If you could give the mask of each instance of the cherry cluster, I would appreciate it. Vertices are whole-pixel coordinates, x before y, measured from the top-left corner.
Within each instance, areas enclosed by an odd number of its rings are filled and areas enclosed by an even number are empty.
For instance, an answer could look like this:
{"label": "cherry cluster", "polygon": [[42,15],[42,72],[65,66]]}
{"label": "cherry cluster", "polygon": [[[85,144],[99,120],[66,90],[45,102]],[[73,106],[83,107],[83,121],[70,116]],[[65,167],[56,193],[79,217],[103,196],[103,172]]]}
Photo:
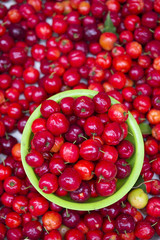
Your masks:
{"label": "cherry cluster", "polygon": [[[124,140],[128,134],[128,126],[126,122],[128,115],[128,110],[126,106],[122,104],[115,104],[111,106],[111,101],[109,96],[105,92],[101,92],[96,95],[92,99],[86,96],[82,96],[75,99],[71,97],[63,98],[59,104],[53,100],[45,100],[42,104],[40,110],[43,118],[38,118],[34,120],[31,127],[34,134],[31,144],[31,150],[26,157],[26,161],[31,167],[35,168],[35,172],[40,177],[39,186],[44,192],[49,194],[55,192],[59,196],[64,196],[69,192],[72,200],[79,202],[83,202],[89,199],[92,195],[95,197],[99,195],[105,197],[113,194],[116,190],[116,178],[122,179],[130,175],[131,170],[131,166],[126,160],[130,158],[134,152],[134,146],[129,140]],[[72,115],[72,123],[66,118]]]}
{"label": "cherry cluster", "polygon": [[[160,43],[160,0],[153,0],[44,0],[19,0],[13,1],[1,0],[0,5],[0,151],[3,155],[3,161],[0,165],[0,239],[19,240],[27,238],[32,240],[36,239],[55,240],[63,239],[68,240],[74,239],[79,240],[106,240],[113,239],[120,240],[151,239],[155,233],[160,236],[160,182],[159,178],[160,172]],[[129,196],[112,206],[97,210],[90,213],[86,212],[66,210],[49,202],[39,195],[29,181],[24,171],[21,161],[20,144],[16,138],[18,133],[22,133],[29,116],[35,108],[49,97],[55,94],[70,89],[86,89],[95,90],[113,97],[129,110],[141,128],[145,145],[145,156],[141,175],[144,179],[147,192],[150,193],[150,199],[141,205],[146,206],[143,210],[138,210],[129,203]],[[84,142],[83,133],[93,140],[83,126],[85,122],[65,113],[69,122],[69,126],[74,125],[73,129],[69,129],[69,136],[65,132],[63,137],[54,136],[54,144],[52,148],[54,155],[59,151],[58,147],[66,142],[77,146],[82,143],[74,143],[75,129],[80,134],[75,140]],[[107,154],[117,167],[120,157],[115,161],[116,152],[113,144],[106,147],[102,144],[102,151],[98,152],[105,158]],[[42,165],[34,168],[36,174],[40,177],[48,171],[48,162],[50,157],[48,153],[42,153],[44,161]],[[98,117],[103,124],[109,120],[103,113],[97,113]],[[37,132],[35,127],[45,121],[46,116],[33,126],[33,131]],[[137,199],[141,199],[142,192],[138,191],[139,195]],[[121,167],[126,164],[119,162]],[[63,101],[60,107],[62,112]],[[94,135],[94,141],[98,137]],[[63,142],[63,138],[68,141]],[[82,167],[78,166],[76,170]]]}

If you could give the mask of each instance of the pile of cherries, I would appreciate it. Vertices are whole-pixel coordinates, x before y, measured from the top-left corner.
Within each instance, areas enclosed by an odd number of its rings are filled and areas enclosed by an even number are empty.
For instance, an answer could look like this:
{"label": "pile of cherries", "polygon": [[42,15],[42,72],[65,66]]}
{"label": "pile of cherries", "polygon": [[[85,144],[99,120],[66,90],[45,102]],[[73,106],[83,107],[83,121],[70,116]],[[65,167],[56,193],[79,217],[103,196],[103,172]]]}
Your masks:
{"label": "pile of cherries", "polygon": [[[86,96],[82,96],[75,99],[71,97],[64,98],[58,103],[53,100],[45,100],[42,104],[40,110],[43,118],[38,118],[34,120],[31,127],[34,134],[31,144],[31,150],[26,156],[26,161],[34,170],[40,178],[39,185],[43,192],[50,194],[55,192],[59,196],[64,196],[69,192],[71,199],[77,202],[84,202],[90,198],[94,187],[94,198],[96,192],[99,196],[108,196],[113,194],[116,190],[116,178],[122,179],[128,177],[131,171],[131,167],[127,161],[134,153],[134,146],[129,140],[124,140],[128,134],[128,126],[126,122],[128,115],[128,110],[126,106],[122,104],[115,104],[111,106],[111,101],[109,96],[105,92],[101,92],[96,95],[92,99]],[[72,115],[72,121],[69,120]]]}
{"label": "pile of cherries", "polygon": [[[110,240],[121,240],[150,239],[155,235],[158,240],[160,233],[160,103],[160,0],[153,0],[44,0],[17,0],[13,1],[1,0],[0,5],[0,151],[3,161],[0,165],[0,239],[19,240],[23,239],[66,240]],[[145,153],[144,162],[141,174],[145,182],[146,190],[151,195],[145,209],[139,210],[129,204],[127,195],[120,201],[109,207],[90,212],[75,211],[63,209],[53,203],[50,203],[39,194],[30,183],[24,171],[21,160],[20,145],[16,138],[18,132],[22,133],[29,116],[35,108],[49,97],[55,94],[70,89],[90,89],[114,97],[129,110],[139,124],[141,124],[145,147]],[[59,153],[59,147],[63,144],[73,144],[74,148],[85,143],[84,137],[89,136],[88,141],[97,142],[102,145],[102,151],[97,152],[104,157],[107,152],[112,153],[111,159],[115,158],[115,152],[103,149],[105,145],[115,148],[113,145],[99,143],[98,135],[88,136],[89,129],[85,130],[85,120],[77,118],[75,113],[67,115],[67,120],[69,127],[74,125],[83,130],[75,140],[84,142],[78,143],[71,141],[71,134],[67,135],[67,131],[73,132],[77,127],[68,130],[61,136],[54,136],[52,155],[62,157],[64,149]],[[40,167],[34,167],[35,173],[41,177],[48,172],[48,162],[52,156],[45,152],[43,156],[44,161]],[[96,115],[105,127],[104,121],[110,125],[109,117],[98,112]],[[91,195],[98,193],[91,183]],[[63,101],[59,106],[61,111],[53,114],[62,114]],[[118,154],[118,158],[115,162],[116,168],[119,159],[126,159]],[[38,121],[48,121],[49,117],[45,117]],[[73,163],[74,167],[81,159]],[[89,160],[92,166],[96,162]],[[53,132],[48,127],[46,131]],[[33,127],[33,133],[37,129]],[[118,127],[115,133],[118,134]],[[63,190],[58,193],[63,194]]]}

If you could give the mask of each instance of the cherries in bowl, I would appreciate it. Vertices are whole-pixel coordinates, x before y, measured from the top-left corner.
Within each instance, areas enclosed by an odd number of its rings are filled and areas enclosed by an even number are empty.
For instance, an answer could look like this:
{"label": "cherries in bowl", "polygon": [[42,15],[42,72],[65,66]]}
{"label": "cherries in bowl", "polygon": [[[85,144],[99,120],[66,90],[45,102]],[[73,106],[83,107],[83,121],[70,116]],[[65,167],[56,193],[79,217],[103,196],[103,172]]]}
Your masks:
{"label": "cherries in bowl", "polygon": [[[100,97],[96,91],[88,90],[69,90],[55,95],[49,98],[53,104],[60,103],[53,107],[58,109],[56,113],[50,115],[50,109],[42,103],[32,114],[28,120],[23,132],[21,146],[22,162],[27,175],[30,181],[40,194],[50,201],[63,207],[68,209],[79,210],[90,210],[99,209],[110,205],[121,199],[125,195],[129,192],[139,177],[143,163],[144,155],[144,148],[143,139],[139,127],[132,115],[128,112],[126,117],[125,109],[117,109],[123,107],[114,98],[110,97],[111,107],[110,106],[105,110],[106,103],[102,102],[103,96]],[[63,102],[67,97],[69,101],[74,101],[68,105],[73,107],[67,108]],[[85,164],[90,165],[85,168],[92,170],[89,176],[84,174]],[[96,134],[93,134],[92,124],[97,124]],[[91,102],[84,107],[85,100]],[[116,109],[123,114],[116,115]],[[69,176],[74,176],[71,184]],[[61,129],[57,125],[62,122]],[[33,124],[37,121],[42,121],[38,124]],[[90,152],[88,148],[91,148],[95,150]],[[68,149],[72,149],[68,155]]]}

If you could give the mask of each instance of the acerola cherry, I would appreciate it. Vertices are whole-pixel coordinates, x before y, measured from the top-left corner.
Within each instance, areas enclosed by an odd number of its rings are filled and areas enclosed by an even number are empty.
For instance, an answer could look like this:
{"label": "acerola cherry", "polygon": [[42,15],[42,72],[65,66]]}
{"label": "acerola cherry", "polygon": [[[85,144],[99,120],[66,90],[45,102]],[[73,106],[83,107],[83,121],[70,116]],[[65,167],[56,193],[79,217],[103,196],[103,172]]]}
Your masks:
{"label": "acerola cherry", "polygon": [[62,134],[67,132],[69,127],[69,122],[67,118],[66,118],[64,114],[60,113],[54,113],[52,114],[51,114],[47,120],[47,127],[48,129],[53,135],[58,136]]}
{"label": "acerola cherry", "polygon": [[56,175],[49,173],[47,173],[43,175],[42,176],[39,181],[39,188],[42,189],[43,192],[46,193],[50,194],[56,191],[58,187],[58,180],[56,176]]}
{"label": "acerola cherry", "polygon": [[78,160],[79,156],[79,150],[78,146],[75,145],[75,144],[67,142],[66,142],[61,146],[60,150],[60,154],[62,158],[63,158],[65,162],[74,163]]}
{"label": "acerola cherry", "polygon": [[108,118],[109,116],[110,120],[116,122],[121,123],[126,121],[128,117],[128,111],[127,107],[123,104],[116,104],[112,105],[109,109],[108,114]]}
{"label": "acerola cherry", "polygon": [[116,145],[120,143],[120,142],[123,138],[123,134],[122,129],[119,124],[120,123],[114,122],[113,123],[109,123],[105,125],[104,130],[102,136],[102,138],[106,144],[111,145]]}
{"label": "acerola cherry", "polygon": [[117,173],[117,169],[115,164],[111,162],[107,161],[103,161],[105,160],[98,162],[96,165],[95,170],[95,174],[99,179],[104,178],[109,181],[115,178],[115,177]]}
{"label": "acerola cherry", "polygon": [[64,190],[69,191],[74,191],[78,189],[81,183],[81,177],[79,173],[74,168],[68,167],[67,167],[60,176],[58,180],[59,186],[63,188]]}
{"label": "acerola cherry", "polygon": [[93,101],[88,97],[86,96],[82,96],[77,98],[74,100],[73,106],[74,114],[78,117],[82,118],[86,118],[92,115],[94,111],[94,105]]}

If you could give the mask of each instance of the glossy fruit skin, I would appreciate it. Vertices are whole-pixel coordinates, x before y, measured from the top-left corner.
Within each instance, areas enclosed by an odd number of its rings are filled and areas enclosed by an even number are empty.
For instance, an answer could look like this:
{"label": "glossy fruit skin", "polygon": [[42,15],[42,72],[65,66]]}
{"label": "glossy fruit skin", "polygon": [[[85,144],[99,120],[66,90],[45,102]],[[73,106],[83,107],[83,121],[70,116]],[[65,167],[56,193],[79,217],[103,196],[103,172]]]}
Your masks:
{"label": "glossy fruit skin", "polygon": [[51,230],[44,238],[44,240],[62,240],[61,234],[60,234],[58,230],[54,229],[56,230]]}
{"label": "glossy fruit skin", "polygon": [[129,163],[124,159],[118,159],[116,163],[115,164],[117,168],[117,173],[116,177],[119,179],[122,179],[128,177],[131,171],[131,167]]}
{"label": "glossy fruit skin", "polygon": [[79,144],[83,142],[83,137],[80,136],[84,136],[84,132],[82,128],[76,124],[74,123],[75,124],[70,124],[70,126],[66,134],[65,135],[65,139],[69,142],[71,142],[75,144]]}
{"label": "glossy fruit skin", "polygon": [[46,100],[44,101],[43,101],[41,106],[40,111],[42,115],[44,118],[48,118],[52,113],[60,112],[60,107],[58,103],[57,103],[53,100]]}
{"label": "glossy fruit skin", "polygon": [[100,162],[96,164],[95,170],[95,174],[96,176],[101,178],[102,177],[108,180],[109,181],[115,178],[116,174],[117,174],[117,170],[116,165],[111,162],[107,161],[100,161]]}
{"label": "glossy fruit skin", "polygon": [[75,145],[71,143],[66,142],[66,143],[63,144],[60,149],[60,154],[64,161],[66,162],[73,163],[77,162],[77,161],[79,157],[79,148]]}
{"label": "glossy fruit skin", "polygon": [[69,191],[73,191],[78,189],[81,183],[81,178],[80,174],[74,169],[69,167],[65,169],[61,175],[58,180],[59,186],[63,188],[64,190]]}
{"label": "glossy fruit skin", "polygon": [[101,181],[97,180],[96,183],[96,189],[97,193],[101,196],[109,196],[113,194],[116,190],[116,183],[115,179],[112,180],[108,182],[108,180],[104,179],[99,180]]}
{"label": "glossy fruit skin", "polygon": [[60,214],[54,211],[48,211],[43,215],[42,220],[43,224],[49,232],[50,231],[56,229],[58,229],[62,223],[62,218]]}
{"label": "glossy fruit skin", "polygon": [[50,115],[47,121],[47,127],[50,132],[54,135],[57,136],[61,135],[62,133],[66,133],[68,131],[69,125],[68,119],[61,113],[54,113]]}
{"label": "glossy fruit skin", "polygon": [[131,142],[127,140],[123,140],[117,147],[118,153],[120,158],[124,159],[128,159],[129,158],[133,155],[134,151],[134,146]]}
{"label": "glossy fruit skin", "polygon": [[125,122],[127,120],[128,116],[128,111],[127,107],[126,107],[122,104],[115,104],[111,106],[108,112],[108,117],[109,115],[110,120],[120,123]]}
{"label": "glossy fruit skin", "polygon": [[124,73],[128,72],[130,70],[132,62],[131,58],[127,55],[123,54],[119,56],[116,56],[113,60],[113,65],[116,70],[121,72]]}
{"label": "glossy fruit skin", "polygon": [[152,238],[155,232],[155,230],[151,227],[151,223],[147,221],[143,220],[141,221],[139,221],[136,226],[135,229],[135,233],[136,237],[144,239],[148,239]]}
{"label": "glossy fruit skin", "polygon": [[36,150],[40,152],[49,152],[53,146],[54,144],[54,137],[49,131],[43,130],[45,131],[40,131],[36,133],[35,134],[32,141],[33,141],[33,146],[34,144],[35,150]]}
{"label": "glossy fruit skin", "polygon": [[64,237],[65,240],[70,240],[68,239],[76,238],[78,240],[84,240],[85,238],[84,234],[79,230],[77,229],[69,229],[71,230],[67,231]]}
{"label": "glossy fruit skin", "polygon": [[9,212],[6,217],[6,218],[5,222],[8,227],[11,228],[15,228],[19,226],[20,226],[22,219],[21,221],[21,217],[18,213],[14,212]]}
{"label": "glossy fruit skin", "polygon": [[94,104],[90,98],[85,96],[81,96],[83,97],[79,97],[76,99],[75,100],[73,104],[73,107],[74,113],[77,117],[86,118],[92,115],[94,111]]}
{"label": "glossy fruit skin", "polygon": [[15,194],[19,192],[21,188],[21,184],[22,184],[20,179],[14,176],[9,176],[11,177],[6,178],[4,182],[4,188],[6,192],[11,194]]}
{"label": "glossy fruit skin", "polygon": [[46,193],[50,194],[55,192],[58,188],[58,180],[56,176],[56,175],[49,173],[47,173],[43,175],[42,176],[39,181],[39,185],[40,189],[42,189],[43,192]]}
{"label": "glossy fruit skin", "polygon": [[95,230],[101,228],[103,222],[103,218],[102,217],[99,213],[93,212],[90,213],[85,215],[84,219],[84,223],[86,224],[90,231],[91,230]]}
{"label": "glossy fruit skin", "polygon": [[146,207],[147,213],[149,215],[154,216],[152,217],[157,217],[159,216],[160,208],[160,198],[158,197],[152,197],[152,198],[148,200],[148,203]]}
{"label": "glossy fruit skin", "polygon": [[28,209],[28,199],[24,196],[16,196],[13,201],[12,206],[13,210],[20,214],[21,214],[27,211]]}
{"label": "glossy fruit skin", "polygon": [[41,216],[48,210],[49,206],[49,204],[47,200],[43,197],[39,196],[40,197],[34,197],[30,199],[29,204],[29,210],[32,215],[37,216]]}
{"label": "glossy fruit skin", "polygon": [[80,186],[77,190],[71,192],[70,195],[71,199],[72,199],[76,202],[83,202],[87,201],[90,197],[91,195],[91,191],[90,187],[88,183],[83,181]]}
{"label": "glossy fruit skin", "polygon": [[[62,158],[54,158],[54,156],[53,156],[50,161],[49,164],[49,168],[50,172],[58,176],[61,175],[61,174],[64,170],[66,166]],[[47,170],[46,174],[48,172]]]}
{"label": "glossy fruit skin", "polygon": [[102,151],[101,157],[100,159],[105,161],[109,161],[115,163],[117,161],[118,157],[118,152],[114,146],[104,145],[103,145],[101,149]]}
{"label": "glossy fruit skin", "polygon": [[133,232],[135,227],[135,223],[133,217],[128,214],[121,214],[116,218],[115,225],[117,230],[121,233],[125,233],[125,231],[128,232]]}
{"label": "glossy fruit skin", "polygon": [[100,150],[101,145],[100,143],[92,139],[88,139],[88,140],[83,141],[80,148],[80,152],[79,152],[81,157],[85,160],[91,161],[95,161],[99,159],[100,157],[100,153],[99,148]]}
{"label": "glossy fruit skin", "polygon": [[123,135],[122,130],[120,126],[117,122],[112,122],[114,123],[109,123],[105,125],[104,130],[102,136],[102,138],[106,144],[111,145],[115,145],[119,144],[123,137]]}
{"label": "glossy fruit skin", "polygon": [[101,46],[104,50],[109,51],[113,49],[114,45],[117,40],[117,36],[113,33],[106,33],[108,32],[101,34],[99,41],[99,42]]}
{"label": "glossy fruit skin", "polygon": [[62,223],[66,226],[70,228],[76,228],[80,221],[80,216],[77,211],[63,209],[62,216]]}
{"label": "glossy fruit skin", "polygon": [[83,160],[84,159],[77,161],[78,162],[74,165],[74,169],[81,175],[82,180],[89,180],[93,178],[93,175],[94,165],[91,161]]}
{"label": "glossy fruit skin", "polygon": [[40,222],[36,221],[32,221],[30,222],[29,222],[24,226],[23,231],[23,235],[30,238],[32,240],[36,240],[37,238],[41,238],[42,236],[43,229],[42,228],[42,224],[41,226]]}

